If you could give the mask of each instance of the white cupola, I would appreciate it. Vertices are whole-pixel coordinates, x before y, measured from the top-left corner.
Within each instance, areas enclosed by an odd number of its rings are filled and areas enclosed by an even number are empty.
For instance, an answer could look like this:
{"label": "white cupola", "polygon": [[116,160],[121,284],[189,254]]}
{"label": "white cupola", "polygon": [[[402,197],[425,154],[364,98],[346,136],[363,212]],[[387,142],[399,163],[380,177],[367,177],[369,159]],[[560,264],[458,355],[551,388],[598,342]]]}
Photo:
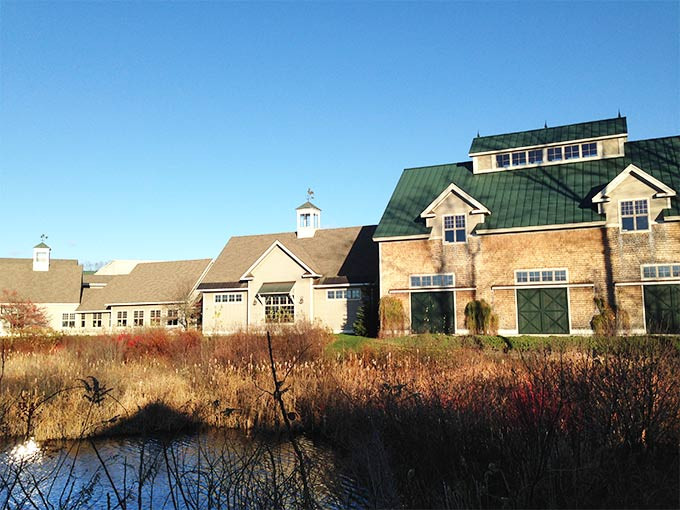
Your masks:
{"label": "white cupola", "polygon": [[297,208],[296,207],[297,221],[297,238],[309,238],[314,237],[315,232],[321,227],[320,222],[320,217],[321,209],[314,205],[309,200]]}
{"label": "white cupola", "polygon": [[50,261],[50,256],[51,248],[45,244],[43,238],[43,242],[33,247],[33,271],[49,271]]}

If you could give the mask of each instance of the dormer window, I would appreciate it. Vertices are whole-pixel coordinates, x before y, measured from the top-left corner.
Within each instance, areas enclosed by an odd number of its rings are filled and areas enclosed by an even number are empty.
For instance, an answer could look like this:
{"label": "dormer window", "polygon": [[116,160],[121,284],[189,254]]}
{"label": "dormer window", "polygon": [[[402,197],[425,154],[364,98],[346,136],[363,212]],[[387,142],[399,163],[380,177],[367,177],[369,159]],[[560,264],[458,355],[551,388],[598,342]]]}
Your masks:
{"label": "dormer window", "polygon": [[530,150],[528,153],[529,159],[529,163],[532,164],[541,164],[543,161],[543,151],[542,149],[539,149],[535,150]]}
{"label": "dormer window", "polygon": [[565,159],[572,159],[579,158],[580,156],[579,145],[573,145],[569,146],[566,146],[564,151]]}
{"label": "dormer window", "polygon": [[515,166],[526,165],[526,152],[514,152],[516,153],[512,153],[512,165]]}
{"label": "dormer window", "polygon": [[597,143],[586,143],[581,145],[581,153],[582,157],[596,157],[597,155]]}
{"label": "dormer window", "polygon": [[557,161],[562,160],[562,148],[560,147],[552,147],[547,149],[547,155],[548,161]]}
{"label": "dormer window", "polygon": [[637,231],[645,231],[649,229],[649,216],[648,199],[643,199],[641,200],[635,200],[621,201],[620,205],[621,227],[622,231],[626,231],[630,232]]}
{"label": "dormer window", "polygon": [[498,154],[496,157],[496,163],[498,168],[502,168],[509,167],[510,165],[510,155],[506,153],[507,154]]}
{"label": "dormer window", "polygon": [[447,243],[466,243],[466,219],[465,215],[450,215],[448,216],[444,216],[444,241]]}

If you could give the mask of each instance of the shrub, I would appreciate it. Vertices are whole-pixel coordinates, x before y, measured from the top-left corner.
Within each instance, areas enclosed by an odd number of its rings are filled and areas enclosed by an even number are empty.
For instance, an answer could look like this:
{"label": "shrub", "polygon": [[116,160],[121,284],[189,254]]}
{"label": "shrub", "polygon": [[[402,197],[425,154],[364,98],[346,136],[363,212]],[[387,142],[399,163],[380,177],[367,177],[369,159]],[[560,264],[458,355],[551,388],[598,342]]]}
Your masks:
{"label": "shrub", "polygon": [[464,311],[465,317],[465,326],[472,334],[479,335],[496,335],[498,328],[498,317],[492,310],[490,305],[483,299],[470,301],[466,306]]}
{"label": "shrub", "polygon": [[403,334],[406,328],[406,317],[401,300],[390,296],[385,296],[380,299],[379,309],[380,323],[380,337],[393,336]]}
{"label": "shrub", "polygon": [[627,333],[630,329],[630,320],[626,311],[619,308],[614,310],[602,297],[595,297],[594,301],[599,313],[594,316],[591,321],[591,326],[597,336],[613,337],[619,333]]}
{"label": "shrub", "polygon": [[4,289],[0,301],[3,305],[0,308],[0,320],[11,333],[18,334],[45,333],[41,331],[47,329],[49,325],[45,310],[28,299],[23,298],[15,291],[11,291]]}

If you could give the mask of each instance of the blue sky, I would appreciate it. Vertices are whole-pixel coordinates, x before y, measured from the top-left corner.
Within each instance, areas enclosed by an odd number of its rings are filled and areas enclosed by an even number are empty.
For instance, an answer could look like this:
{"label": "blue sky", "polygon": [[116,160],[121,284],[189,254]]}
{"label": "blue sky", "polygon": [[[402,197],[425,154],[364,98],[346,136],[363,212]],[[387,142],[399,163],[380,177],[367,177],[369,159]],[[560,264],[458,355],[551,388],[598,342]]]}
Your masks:
{"label": "blue sky", "polygon": [[484,135],[612,117],[620,110],[627,116],[631,140],[680,134],[680,15],[678,2],[490,3],[213,3],[114,2],[42,3],[1,1],[0,6],[0,213],[3,219],[0,256],[25,257],[45,232],[55,257],[94,262],[120,258],[165,259],[216,257],[230,236],[295,230],[294,208],[305,200],[307,187],[314,189],[325,228],[377,223],[403,168],[466,160],[470,142],[478,130]]}

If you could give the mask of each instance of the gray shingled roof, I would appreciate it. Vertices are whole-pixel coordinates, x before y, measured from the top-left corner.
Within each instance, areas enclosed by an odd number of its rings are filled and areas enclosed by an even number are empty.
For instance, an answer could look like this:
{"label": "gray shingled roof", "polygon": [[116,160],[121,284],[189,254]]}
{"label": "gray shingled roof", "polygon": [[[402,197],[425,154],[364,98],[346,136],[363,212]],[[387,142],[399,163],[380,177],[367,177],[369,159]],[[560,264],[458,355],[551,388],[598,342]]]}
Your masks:
{"label": "gray shingled roof", "polygon": [[313,270],[325,278],[344,277],[343,281],[354,283],[372,283],[377,281],[378,263],[377,246],[372,241],[376,226],[361,226],[342,228],[317,230],[313,238],[298,239],[294,232],[247,236],[232,237],[217,258],[199,288],[205,290],[238,282],[243,273],[277,240]]}
{"label": "gray shingled roof", "polygon": [[104,310],[107,305],[126,303],[158,303],[178,301],[183,300],[199,279],[210,263],[210,259],[191,260],[147,263],[140,263],[127,275],[114,276],[104,288],[98,289],[83,289],[83,300],[77,311],[93,311]]}
{"label": "gray shingled roof", "polygon": [[15,291],[22,297],[36,303],[79,303],[82,281],[82,266],[78,265],[77,260],[63,259],[51,259],[48,271],[33,271],[33,260],[24,258],[0,258],[0,292],[4,290]]}

